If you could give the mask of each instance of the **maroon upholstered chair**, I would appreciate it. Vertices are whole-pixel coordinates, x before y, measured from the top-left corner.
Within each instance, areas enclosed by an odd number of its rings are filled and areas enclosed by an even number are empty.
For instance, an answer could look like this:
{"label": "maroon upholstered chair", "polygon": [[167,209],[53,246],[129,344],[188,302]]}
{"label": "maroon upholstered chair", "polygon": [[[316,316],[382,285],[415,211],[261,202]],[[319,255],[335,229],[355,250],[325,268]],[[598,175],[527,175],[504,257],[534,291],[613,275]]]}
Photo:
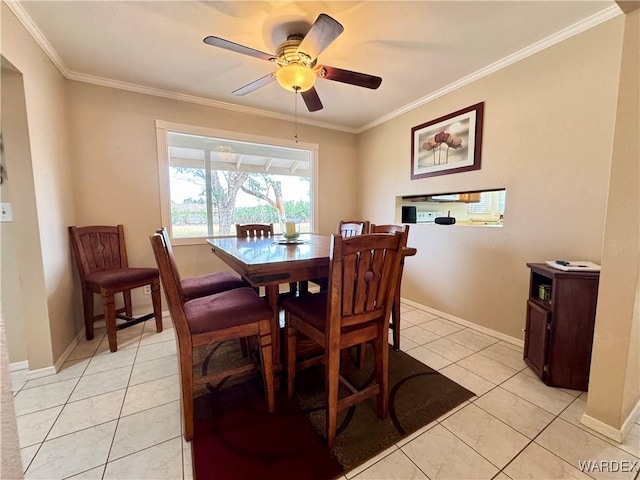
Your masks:
{"label": "maroon upholstered chair", "polygon": [[[172,266],[168,248],[162,234],[155,233],[150,239],[159,270],[176,335],[181,383],[181,398],[184,423],[184,440],[191,441],[194,433],[194,406],[193,401],[194,387],[257,368],[261,369],[267,401],[267,408],[270,413],[275,409],[273,370],[272,366],[271,307],[250,288],[238,288],[221,292],[216,294],[185,301],[180,280]],[[194,379],[193,372],[193,349],[228,340],[245,338],[253,336],[258,337],[260,361],[230,368],[202,378]]]}
{"label": "maroon upholstered chair", "polygon": [[[157,333],[162,331],[162,317],[159,272],[156,268],[130,268],[128,264],[123,225],[115,226],[92,226],[80,227],[72,226],[68,228],[72,247],[81,281],[86,340],[91,340],[94,336],[94,321],[104,318],[111,353],[117,351],[117,330],[139,323],[155,316]],[[131,289],[150,285],[153,307],[153,313],[136,318],[132,317],[132,308]],[[94,293],[102,296],[104,314],[94,315]],[[123,293],[124,306],[120,309],[115,306],[115,293]],[[116,318],[122,319],[126,322],[117,326]]]}
{"label": "maroon upholstered chair", "polygon": [[169,236],[168,231],[165,227],[161,227],[155,232],[162,235],[170,257],[170,265],[176,276],[180,281],[185,301],[237,288],[242,288],[250,286],[246,282],[236,275],[230,272],[225,271],[219,272],[214,272],[197,276],[185,278],[181,278],[177,269]]}
{"label": "maroon upholstered chair", "polygon": [[[345,238],[333,234],[330,259],[329,288],[327,292],[284,299],[281,306],[285,309],[287,369],[287,392],[289,396],[293,395],[296,371],[321,362],[325,366],[327,441],[330,447],[336,442],[337,412],[373,396],[377,396],[377,415],[384,419],[388,413],[388,321],[400,264],[402,233],[393,235],[381,234],[368,234]],[[373,381],[359,392],[353,385],[345,383],[351,394],[339,399],[338,394],[339,381],[345,381],[340,375],[340,365],[341,351],[355,345],[363,344],[372,342],[375,357]],[[296,362],[296,348],[298,331],[323,348],[323,353],[317,358]]]}

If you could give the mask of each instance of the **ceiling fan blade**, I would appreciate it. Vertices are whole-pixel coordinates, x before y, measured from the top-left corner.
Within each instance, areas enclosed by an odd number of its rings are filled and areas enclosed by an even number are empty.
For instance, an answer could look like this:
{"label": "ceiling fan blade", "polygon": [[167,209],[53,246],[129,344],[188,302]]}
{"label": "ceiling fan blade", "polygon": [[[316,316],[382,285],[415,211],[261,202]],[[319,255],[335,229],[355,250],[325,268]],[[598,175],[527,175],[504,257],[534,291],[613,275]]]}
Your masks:
{"label": "ceiling fan blade", "polygon": [[322,109],[323,105],[314,86],[312,88],[306,91],[301,93],[303,99],[307,107],[310,112],[314,112]]}
{"label": "ceiling fan blade", "polygon": [[232,92],[233,95],[239,96],[243,96],[256,90],[262,87],[267,85],[275,80],[275,76],[273,73],[269,73],[269,74],[254,81]]}
{"label": "ceiling fan blade", "polygon": [[203,41],[207,44],[235,52],[269,61],[275,58],[274,55],[259,51],[218,37],[212,36],[207,36]]}
{"label": "ceiling fan blade", "polygon": [[316,59],[321,52],[325,49],[344,31],[344,27],[334,19],[328,15],[324,14],[320,14],[305,37],[300,44],[297,51],[302,51],[308,54],[312,60]]}
{"label": "ceiling fan blade", "polygon": [[375,76],[328,66],[321,66],[324,71],[324,75],[320,75],[320,77],[331,80],[358,86],[376,90],[380,85],[383,78]]}

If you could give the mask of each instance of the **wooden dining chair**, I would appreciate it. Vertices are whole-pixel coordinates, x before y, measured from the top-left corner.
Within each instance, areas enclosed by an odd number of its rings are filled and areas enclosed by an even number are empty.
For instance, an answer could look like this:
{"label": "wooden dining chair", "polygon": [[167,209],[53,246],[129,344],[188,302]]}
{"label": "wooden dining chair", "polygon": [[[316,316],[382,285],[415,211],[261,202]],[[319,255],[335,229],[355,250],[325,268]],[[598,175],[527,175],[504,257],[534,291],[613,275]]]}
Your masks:
{"label": "wooden dining chair", "polygon": [[205,274],[186,278],[181,278],[175,262],[172,246],[170,240],[168,231],[165,227],[161,227],[155,232],[162,235],[169,254],[170,265],[181,285],[185,301],[237,288],[249,287],[250,285],[238,276],[233,273],[225,271],[215,272]]}
{"label": "wooden dining chair", "polygon": [[[194,387],[257,368],[261,369],[267,402],[267,410],[271,413],[275,410],[271,328],[272,308],[250,288],[238,288],[199,298],[185,301],[180,280],[172,266],[168,247],[162,234],[155,233],[150,238],[175,330],[178,353],[182,408],[184,423],[184,440],[191,441],[194,433]],[[207,346],[227,340],[245,338],[254,336],[258,338],[260,359],[241,366],[237,366],[197,379],[193,377],[193,350],[198,347]]]}
{"label": "wooden dining chair", "polygon": [[[133,268],[128,265],[123,225],[116,226],[102,226],[68,227],[71,246],[76,262],[81,282],[86,339],[91,340],[94,336],[94,322],[104,318],[106,327],[110,351],[117,352],[117,330],[132,326],[155,316],[157,333],[163,331],[159,274],[157,268]],[[132,308],[131,289],[147,286],[151,288],[153,312],[137,318],[133,317]],[[95,316],[94,307],[94,294],[102,295],[103,313]],[[115,296],[118,293],[122,293],[124,306],[116,309]],[[118,325],[116,319],[126,321]]]}
{"label": "wooden dining chair", "polygon": [[[293,396],[296,371],[321,362],[325,365],[326,403],[326,432],[328,445],[333,447],[336,437],[337,415],[339,411],[373,396],[377,397],[377,415],[381,418],[386,418],[388,411],[388,321],[400,264],[402,233],[393,235],[383,234],[369,234],[345,238],[339,235],[333,235],[330,257],[329,291],[316,294],[287,298],[281,303],[285,311],[287,372],[287,394]],[[374,365],[374,381],[366,387],[359,391],[340,375],[341,350],[372,341],[375,358]],[[324,348],[322,354],[318,357],[297,362],[296,349],[298,331]],[[338,388],[341,380],[352,394],[343,398],[338,399]]]}
{"label": "wooden dining chair", "polygon": [[[274,237],[274,228],[273,224],[236,224],[236,233],[238,238],[243,238],[247,237],[251,238],[270,237]],[[289,295],[295,295],[299,285],[295,282],[291,282],[289,285]]]}
{"label": "wooden dining chair", "polygon": [[273,224],[236,224],[236,234],[238,238],[242,238],[247,237],[251,238],[260,237],[274,237],[274,228]]}
{"label": "wooden dining chair", "polygon": [[[357,220],[347,221],[338,221],[336,233],[344,237],[348,237],[369,233],[370,221],[361,221]],[[310,281],[318,285],[321,291],[326,290],[327,288],[328,279],[324,278],[310,279]],[[300,291],[302,295],[308,293],[308,281],[300,282]]]}
{"label": "wooden dining chair", "polygon": [[337,232],[344,237],[348,237],[356,235],[360,235],[369,233],[370,225],[370,221],[343,221],[338,222]]}
{"label": "wooden dining chair", "polygon": [[409,255],[415,255],[416,249],[406,249],[408,239],[409,225],[394,225],[390,224],[384,225],[378,225],[370,224],[370,233],[382,233],[393,234],[397,232],[403,233],[402,252],[400,266],[393,299],[393,303],[391,313],[391,319],[389,326],[392,331],[393,337],[393,346],[395,350],[400,350],[400,332],[401,284],[403,272],[405,257]]}

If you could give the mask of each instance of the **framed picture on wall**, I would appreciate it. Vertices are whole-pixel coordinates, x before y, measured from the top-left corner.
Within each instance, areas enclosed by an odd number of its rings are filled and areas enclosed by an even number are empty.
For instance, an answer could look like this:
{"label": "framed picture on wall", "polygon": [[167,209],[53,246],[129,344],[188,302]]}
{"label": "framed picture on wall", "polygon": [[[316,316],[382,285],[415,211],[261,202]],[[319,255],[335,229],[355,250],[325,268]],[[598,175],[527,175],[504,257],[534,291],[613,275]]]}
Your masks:
{"label": "framed picture on wall", "polygon": [[481,157],[483,114],[484,103],[482,102],[411,128],[411,179],[416,179],[480,169]]}

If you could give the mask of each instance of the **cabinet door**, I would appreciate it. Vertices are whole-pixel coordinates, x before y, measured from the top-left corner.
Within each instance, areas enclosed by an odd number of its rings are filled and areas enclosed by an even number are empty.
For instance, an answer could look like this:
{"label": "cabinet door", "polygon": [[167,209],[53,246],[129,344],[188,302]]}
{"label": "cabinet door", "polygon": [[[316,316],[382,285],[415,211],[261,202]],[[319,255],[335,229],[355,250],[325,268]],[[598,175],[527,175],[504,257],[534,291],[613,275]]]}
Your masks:
{"label": "cabinet door", "polygon": [[545,366],[547,362],[549,322],[550,322],[550,311],[540,306],[530,299],[527,303],[527,314],[525,340],[524,358],[526,362],[534,371],[538,376],[544,380],[545,372]]}

